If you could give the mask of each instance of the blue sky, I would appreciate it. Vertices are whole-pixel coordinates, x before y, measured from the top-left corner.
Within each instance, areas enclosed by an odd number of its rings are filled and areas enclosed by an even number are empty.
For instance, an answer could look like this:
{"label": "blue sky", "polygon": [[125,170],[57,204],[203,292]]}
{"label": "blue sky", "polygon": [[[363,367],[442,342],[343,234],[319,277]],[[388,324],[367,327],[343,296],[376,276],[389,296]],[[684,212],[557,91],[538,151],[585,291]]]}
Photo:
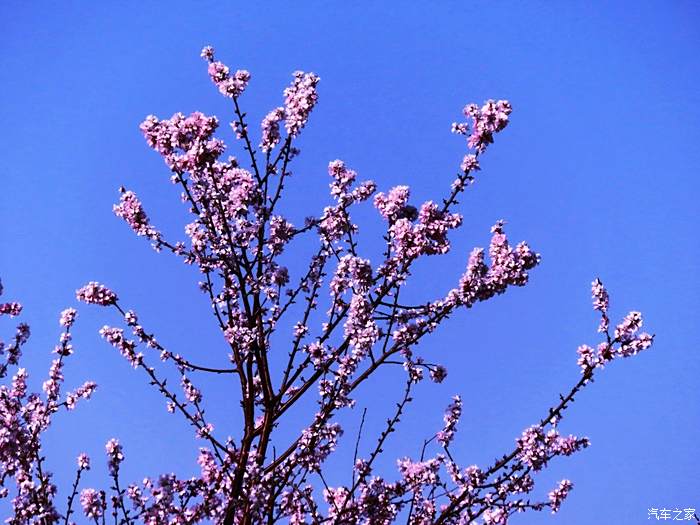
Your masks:
{"label": "blue sky", "polygon": [[[637,308],[657,337],[653,350],[609,366],[575,403],[561,430],[590,437],[593,446],[575,457],[558,460],[537,485],[542,496],[563,476],[573,480],[576,488],[559,514],[518,516],[512,523],[635,524],[646,521],[648,507],[700,507],[697,444],[700,440],[698,327],[699,311],[697,220],[699,150],[700,6],[692,2],[545,3],[537,2],[288,3],[268,2],[257,8],[239,2],[145,3],[87,2],[35,3],[9,1],[0,6],[2,159],[0,272],[8,298],[22,301],[34,335],[24,361],[39,386],[58,332],[57,313],[74,302],[74,289],[91,279],[110,284],[162,342],[216,364],[226,358],[192,270],[165,255],[156,254],[111,213],[121,184],[138,192],[157,226],[178,237],[186,218],[160,158],[147,148],[137,128],[144,116],[200,110],[230,121],[230,108],[209,81],[198,51],[207,43],[232,67],[249,69],[254,77],[242,101],[253,124],[278,103],[294,69],[320,74],[320,102],[300,142],[302,150],[288,194],[287,214],[297,221],[328,204],[326,164],[339,157],[383,190],[402,183],[410,185],[416,202],[443,196],[464,153],[464,143],[448,132],[465,104],[491,98],[509,98],[514,108],[510,125],[484,157],[477,184],[462,199],[465,224],[453,237],[454,252],[418,268],[412,294],[426,299],[456,283],[471,248],[487,244],[491,224],[505,218],[512,240],[526,239],[543,257],[529,284],[453,318],[421,350],[451,371],[443,385],[423,385],[383,467],[390,473],[394,457],[416,453],[423,438],[438,429],[451,394],[463,394],[465,414],[455,451],[464,463],[484,464],[512,448],[516,436],[536,420],[578,376],[575,349],[581,342],[596,343],[596,319],[590,307],[589,281],[600,275],[610,291],[614,320]],[[94,399],[69,416],[59,417],[46,442],[50,465],[62,486],[71,478],[75,455],[84,450],[94,457],[90,485],[104,480],[103,444],[109,437],[120,437],[126,452],[125,476],[134,480],[172,470],[185,475],[193,473],[196,446],[183,422],[165,413],[163,400],[95,333],[103,324],[117,320],[110,312],[83,307],[76,331],[76,352],[67,369],[69,386],[92,378],[101,385]],[[357,407],[368,407],[368,429],[376,429],[391,408],[390,375],[368,385]],[[212,412],[226,425],[237,408],[224,381],[218,382],[209,397]],[[380,233],[380,224],[368,206],[359,215],[368,254]],[[353,441],[360,410],[347,415],[348,442]],[[232,144],[230,130],[222,125],[222,137]]]}

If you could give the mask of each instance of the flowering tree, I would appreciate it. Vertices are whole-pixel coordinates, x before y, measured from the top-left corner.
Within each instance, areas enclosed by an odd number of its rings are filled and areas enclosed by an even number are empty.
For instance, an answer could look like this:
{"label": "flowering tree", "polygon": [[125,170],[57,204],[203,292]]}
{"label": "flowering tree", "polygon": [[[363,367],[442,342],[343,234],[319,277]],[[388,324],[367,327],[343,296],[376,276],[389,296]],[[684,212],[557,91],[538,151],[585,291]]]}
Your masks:
{"label": "flowering tree", "polygon": [[[514,441],[513,448],[488,465],[460,466],[450,451],[462,410],[462,399],[456,395],[444,414],[444,427],[424,443],[419,457],[397,459],[397,473],[377,472],[376,462],[412,399],[413,387],[426,378],[439,383],[447,376],[446,368],[420,355],[415,346],[459,308],[470,308],[525,283],[540,257],[526,243],[510,244],[501,220],[492,227],[488,251],[478,247],[470,253],[464,273],[452,290],[418,304],[408,304],[399,298],[417,260],[450,251],[449,232],[462,224],[457,198],[474,182],[483,155],[509,121],[512,106],[502,99],[464,107],[468,122],[454,123],[451,131],[466,138],[468,151],[445,198],[412,206],[407,185],[377,193],[373,181],[357,182],[357,174],[339,159],[329,163],[331,204],[301,225],[293,225],[278,211],[297,151],[295,143],[317,102],[317,75],[297,71],[284,93],[284,105],[271,110],[262,121],[258,147],[239,103],[251,77],[246,70],[230,71],[207,46],[202,52],[213,84],[232,102],[235,118],[232,125],[246,161],[223,157],[224,143],[213,135],[220,123],[215,116],[176,114],[164,121],[150,115],[140,126],[147,143],[163,157],[193,219],[185,226],[188,242],[170,241],[150,221],[135,193],[123,189],[114,211],[139,236],[146,237],[157,251],[169,252],[201,272],[199,287],[211,303],[214,321],[227,346],[230,366],[221,369],[203,366],[163,345],[109,287],[92,281],[77,291],[79,301],[115,310],[124,327],[104,326],[99,333],[166,398],[167,410],[181,415],[201,441],[198,477],[183,480],[170,473],[132,485],[119,477],[125,453],[116,438],[105,445],[111,486],[103,489],[81,487],[81,475],[92,465],[85,453],[78,457],[74,484],[60,493],[47,470],[41,440],[57,411],[73,409],[80,398],[89,398],[97,386],[91,381],[72,392],[62,392],[64,363],[72,354],[71,333],[78,312],[70,307],[59,316],[63,330],[42,394],[27,392],[27,370],[18,367],[22,349],[29,337],[29,326],[20,323],[12,340],[0,346],[0,377],[13,377],[0,388],[0,430],[1,498],[11,498],[13,512],[9,524],[70,522],[81,514],[91,522],[174,524],[212,522],[226,525],[268,523],[320,523],[505,524],[513,513],[529,510],[556,512],[574,485],[565,479],[544,496],[537,496],[533,476],[557,456],[568,456],[588,446],[588,439],[559,433],[559,422],[574,398],[606,363],[650,347],[654,337],[641,331],[642,315],[633,311],[611,329],[608,317],[608,294],[598,278],[592,284],[593,308],[600,314],[598,345],[578,347],[579,380]],[[405,369],[405,382],[396,386],[401,399],[368,454],[360,458],[356,450],[350,483],[331,487],[324,476],[324,464],[343,434],[337,415],[354,404],[369,376],[396,364]],[[201,375],[226,373],[234,379],[243,423],[237,435],[222,436],[206,417]],[[384,255],[375,265],[362,256],[351,209],[370,199],[386,224]],[[279,257],[303,236],[316,236],[316,248],[303,275],[292,276]],[[289,410],[310,397],[318,404],[298,436],[284,443],[278,430],[289,425]],[[168,384],[162,367],[174,367],[181,379],[179,388]],[[2,316],[19,316],[22,305],[12,302],[0,305]],[[286,324],[294,330],[282,346],[278,332]]]}

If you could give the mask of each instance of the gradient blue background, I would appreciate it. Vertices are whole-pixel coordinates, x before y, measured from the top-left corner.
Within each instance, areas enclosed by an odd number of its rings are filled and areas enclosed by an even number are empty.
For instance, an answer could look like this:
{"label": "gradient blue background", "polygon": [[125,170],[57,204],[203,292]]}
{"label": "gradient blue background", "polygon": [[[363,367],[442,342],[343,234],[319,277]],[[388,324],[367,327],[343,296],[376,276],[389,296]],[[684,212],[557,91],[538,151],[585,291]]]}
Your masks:
{"label": "gradient blue background", "polygon": [[[225,362],[224,350],[203,297],[196,289],[197,273],[168,256],[156,254],[111,213],[121,184],[138,192],[155,223],[172,237],[181,237],[185,216],[161,159],[146,147],[137,127],[145,115],[201,110],[231,120],[230,108],[211,85],[198,51],[210,42],[224,62],[251,70],[253,79],[243,101],[255,131],[260,118],[278,103],[294,69],[313,70],[321,76],[320,102],[304,134],[286,209],[295,222],[328,204],[326,162],[339,157],[384,189],[403,182],[411,185],[416,202],[445,194],[465,148],[462,140],[448,132],[466,102],[508,97],[514,106],[511,125],[484,157],[479,181],[463,198],[464,226],[455,234],[452,254],[430,260],[417,270],[413,296],[428,299],[449,289],[459,277],[471,247],[488,243],[488,228],[499,218],[506,219],[512,240],[526,239],[544,256],[529,285],[452,318],[421,350],[449,367],[450,375],[443,385],[422,385],[382,468],[391,474],[395,456],[417,453],[421,440],[440,428],[443,409],[454,392],[463,394],[465,414],[455,452],[466,463],[484,464],[511,448],[522,429],[538,420],[557,395],[578,379],[575,350],[581,342],[596,343],[596,319],[590,307],[589,282],[600,275],[611,292],[614,320],[637,308],[658,338],[652,351],[609,366],[570,409],[561,430],[590,436],[593,446],[575,457],[558,460],[541,478],[536,494],[544,495],[563,476],[577,486],[559,514],[517,516],[512,523],[635,524],[647,522],[647,507],[700,507],[698,311],[699,307],[697,221],[699,149],[700,5],[694,2],[545,3],[541,2],[416,2],[399,4],[310,2],[297,5],[269,2],[256,8],[242,3],[3,2],[0,8],[0,142],[2,165],[0,270],[7,299],[21,300],[34,334],[24,361],[37,388],[44,376],[58,331],[57,312],[74,302],[74,289],[93,278],[111,285],[165,345],[211,365]],[[101,324],[118,321],[110,311],[82,307],[74,355],[66,370],[70,387],[90,378],[101,384],[97,395],[69,416],[61,415],[45,440],[50,466],[62,488],[71,478],[76,454],[84,450],[94,457],[88,485],[105,481],[103,442],[117,435],[126,448],[125,479],[133,480],[171,470],[187,476],[195,472],[196,443],[181,420],[165,412],[163,399],[95,334]],[[357,405],[369,408],[365,451],[392,405],[394,372],[368,384]],[[221,379],[207,398],[219,429],[235,427],[238,402]],[[333,482],[346,481],[360,409],[344,415],[349,434],[333,468]],[[360,214],[365,239],[375,248],[381,225],[368,205]],[[294,417],[290,427],[301,427],[307,418]],[[233,142],[225,124],[221,136]]]}

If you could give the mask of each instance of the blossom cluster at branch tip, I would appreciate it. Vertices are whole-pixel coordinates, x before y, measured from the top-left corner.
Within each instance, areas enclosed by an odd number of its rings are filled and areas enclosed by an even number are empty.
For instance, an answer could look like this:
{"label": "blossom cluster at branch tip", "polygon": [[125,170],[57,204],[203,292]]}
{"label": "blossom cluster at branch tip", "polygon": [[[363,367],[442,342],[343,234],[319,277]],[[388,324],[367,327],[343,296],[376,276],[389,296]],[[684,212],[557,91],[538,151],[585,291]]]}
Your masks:
{"label": "blossom cluster at branch tip", "polygon": [[376,185],[372,180],[363,181],[353,189],[352,187],[358,174],[351,169],[341,160],[334,160],[328,164],[328,172],[332,180],[330,187],[331,196],[335,199],[336,205],[326,207],[318,224],[318,229],[323,243],[328,244],[338,240],[345,235],[358,231],[356,225],[351,222],[348,211],[350,205],[368,200],[376,190]]}
{"label": "blossom cluster at branch tip", "polygon": [[88,455],[84,453],[82,453],[78,456],[77,460],[77,464],[79,469],[84,470],[89,470],[90,468],[90,459]]}
{"label": "blossom cluster at branch tip", "polygon": [[118,299],[117,295],[111,290],[105,286],[97,282],[92,281],[76,291],[76,296],[78,300],[89,304],[104,306],[115,304]]}
{"label": "blossom cluster at branch tip", "polygon": [[450,291],[447,296],[447,302],[463,305],[469,308],[478,302],[487,300],[496,295],[504,293],[511,286],[524,286],[529,280],[529,271],[539,264],[540,258],[539,254],[531,250],[527,243],[521,242],[512,248],[504,231],[504,221],[499,221],[491,228],[492,236],[488,251],[491,267],[487,265],[483,248],[474,248],[469,257],[466,270],[460,279],[458,287]]}
{"label": "blossom cluster at branch tip", "polygon": [[69,308],[62,311],[59,320],[59,324],[67,329],[71,328],[74,323],[77,316],[77,311],[73,308]]}
{"label": "blossom cluster at branch tip", "polygon": [[286,116],[285,124],[288,134],[293,137],[297,136],[305,126],[312,111],[318,100],[318,96],[316,88],[320,78],[313,73],[306,73],[302,71],[296,71],[294,74],[294,79],[291,85],[284,90],[285,103],[284,112]]}
{"label": "blossom cluster at branch tip", "polygon": [[72,410],[75,408],[76,404],[79,399],[90,399],[92,395],[97,388],[97,384],[92,381],[87,381],[74,391],[66,394],[66,398],[65,402],[67,410]]}
{"label": "blossom cluster at branch tip", "polygon": [[353,203],[366,201],[376,190],[376,185],[372,180],[363,181],[353,189],[352,187],[355,182],[357,177],[357,173],[351,169],[341,160],[334,160],[329,163],[328,168],[328,172],[332,179],[330,186],[330,194],[337,202],[341,208],[345,207]]}
{"label": "blossom cluster at branch tip", "polygon": [[570,481],[565,479],[560,482],[557,488],[549,492],[548,496],[550,503],[552,513],[556,513],[560,509],[561,505],[568,495],[573,488],[573,483]]}
{"label": "blossom cluster at branch tip", "polygon": [[224,148],[223,142],[212,138],[214,131],[220,126],[217,117],[209,117],[199,112],[195,112],[187,116],[181,113],[175,113],[170,119],[160,120],[151,114],[141,123],[140,128],[149,146],[159,152],[172,170],[179,172],[192,171],[198,167],[214,161],[220,156]]}
{"label": "blossom cluster at branch tip", "polygon": [[436,383],[442,383],[447,376],[447,369],[442,365],[436,365],[430,368],[430,376],[432,381]]}
{"label": "blossom cluster at branch tip", "polygon": [[452,403],[448,407],[444,415],[444,427],[437,435],[437,440],[443,447],[447,447],[452,441],[456,432],[456,426],[462,413],[462,401],[460,396],[455,396]]}
{"label": "blossom cluster at branch tip", "polygon": [[279,123],[285,119],[285,109],[282,107],[277,107],[268,113],[261,122],[262,138],[260,145],[261,150],[266,153],[270,152],[280,141],[280,127]]}
{"label": "blossom cluster at branch tip", "polygon": [[97,519],[102,517],[106,509],[106,502],[104,493],[91,488],[82,490],[80,497],[80,503],[84,513],[87,518]]}
{"label": "blossom cluster at branch tip", "polygon": [[609,303],[609,298],[608,293],[600,279],[596,278],[591,285],[591,290],[594,310],[601,312],[601,319],[598,330],[600,332],[607,332],[609,325],[609,319],[607,314]]}
{"label": "blossom cluster at branch tip", "polygon": [[208,72],[212,81],[217,87],[222,95],[232,98],[236,98],[243,94],[250,80],[251,74],[246,70],[238,70],[231,74],[229,67],[219,61],[215,61],[214,50],[210,45],[202,49],[201,55],[208,63]]}
{"label": "blossom cluster at branch tip", "polygon": [[615,327],[612,338],[609,334],[609,318],[607,313],[609,305],[609,295],[599,278],[592,282],[593,309],[602,313],[598,331],[605,332],[608,340],[600,343],[595,349],[585,344],[579,346],[577,350],[578,358],[577,363],[583,374],[590,373],[596,368],[600,368],[617,357],[630,357],[652,346],[655,337],[647,332],[640,332],[643,322],[641,313],[637,311],[632,311]]}
{"label": "blossom cluster at branch tip", "polygon": [[20,315],[22,310],[22,305],[17,302],[9,302],[0,304],[0,315],[7,315],[12,318]]}
{"label": "blossom cluster at branch tip", "polygon": [[[507,100],[488,100],[480,107],[475,104],[470,104],[465,107],[463,112],[466,117],[471,118],[471,133],[468,137],[468,147],[474,149],[479,154],[483,153],[488,146],[492,143],[494,134],[503,130],[509,124],[509,116],[512,111],[512,107]],[[452,123],[452,132],[463,135],[468,135],[470,126],[468,123]]]}
{"label": "blossom cluster at branch tip", "polygon": [[105,449],[108,459],[108,466],[109,472],[112,476],[116,476],[119,470],[120,466],[124,459],[124,456],[122,447],[117,439],[112,438],[105,444]]}
{"label": "blossom cluster at branch tip", "polygon": [[417,208],[407,205],[410,195],[410,190],[408,186],[396,186],[389,191],[387,195],[382,192],[375,195],[374,200],[374,205],[377,209],[382,217],[390,222],[394,222],[399,219],[404,218],[412,221],[417,218]]}
{"label": "blossom cluster at branch tip", "polygon": [[146,237],[150,239],[158,239],[158,232],[150,223],[141,203],[134,192],[125,190],[121,188],[121,195],[119,204],[114,204],[113,209],[114,213],[125,221],[128,225],[137,235]]}
{"label": "blossom cluster at branch tip", "polygon": [[397,461],[398,468],[402,477],[409,485],[414,487],[433,484],[438,478],[438,474],[441,463],[439,459],[434,459],[425,461],[415,462],[407,458],[402,458]]}

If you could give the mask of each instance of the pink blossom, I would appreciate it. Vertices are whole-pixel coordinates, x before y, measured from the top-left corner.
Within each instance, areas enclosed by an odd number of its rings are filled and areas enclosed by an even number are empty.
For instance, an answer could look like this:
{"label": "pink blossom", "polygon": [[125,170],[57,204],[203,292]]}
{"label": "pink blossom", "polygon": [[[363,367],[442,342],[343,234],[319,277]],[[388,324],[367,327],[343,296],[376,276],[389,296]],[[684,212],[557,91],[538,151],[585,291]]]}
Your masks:
{"label": "pink blossom", "polygon": [[279,124],[285,117],[285,111],[283,107],[278,107],[268,113],[263,120],[261,124],[262,132],[262,139],[260,145],[261,150],[266,153],[272,150],[280,141],[280,128]]}
{"label": "pink blossom", "polygon": [[80,495],[80,502],[85,516],[89,518],[97,519],[102,517],[106,508],[106,505],[104,493],[96,491],[95,489],[84,489]]}
{"label": "pink blossom", "polygon": [[369,288],[372,282],[373,271],[369,260],[348,254],[340,258],[333,278],[330,283],[330,290],[333,295],[338,296],[351,288],[358,292],[366,292]]}
{"label": "pink blossom", "polygon": [[278,255],[282,252],[284,247],[291,239],[295,232],[294,226],[290,223],[280,216],[274,216],[270,218],[270,229],[268,241],[268,248],[273,255]]}
{"label": "pink blossom", "polygon": [[147,237],[151,239],[156,239],[159,235],[157,231],[150,225],[149,220],[137,196],[131,191],[122,191],[119,205],[113,205],[114,214],[125,220],[129,226],[137,235]]}
{"label": "pink blossom", "polygon": [[123,356],[127,359],[134,368],[136,368],[141,364],[143,356],[135,351],[136,347],[136,343],[125,338],[122,329],[105,326],[100,331],[100,335],[113,346],[118,349]]}
{"label": "pink blossom", "polygon": [[85,399],[89,399],[97,388],[97,384],[91,381],[87,381],[80,387],[74,391],[67,394],[65,402],[67,409],[72,410],[75,408],[77,400],[81,398]]}
{"label": "pink blossom", "polygon": [[108,460],[108,465],[109,471],[111,475],[116,476],[120,466],[124,459],[122,447],[117,439],[112,438],[106,443],[105,448],[107,454]]}
{"label": "pink blossom", "polygon": [[634,311],[628,314],[619,325],[616,326],[614,334],[617,340],[624,341],[628,340],[641,328],[643,321],[640,312]]}
{"label": "pink blossom", "polygon": [[541,470],[554,456],[561,455],[568,456],[588,446],[590,441],[586,438],[578,438],[574,436],[561,437],[556,429],[551,429],[547,432],[540,426],[532,426],[524,431],[521,437],[517,441],[519,458],[527,465],[536,471]]}
{"label": "pink blossom", "polygon": [[498,507],[493,508],[489,508],[485,511],[483,515],[484,525],[506,525],[508,516],[507,512],[504,508]]}
{"label": "pink blossom", "polygon": [[193,403],[198,403],[201,401],[202,397],[200,390],[194,387],[192,383],[188,378],[183,375],[181,381],[182,386],[185,396],[187,400]]}
{"label": "pink blossom", "polygon": [[424,485],[432,485],[436,484],[439,478],[439,471],[441,464],[441,460],[436,458],[426,461],[418,462],[414,462],[408,458],[404,458],[397,461],[398,467],[402,477],[411,488],[415,488]]}
{"label": "pink blossom", "polygon": [[89,470],[90,468],[90,459],[88,455],[84,453],[82,453],[78,456],[77,460],[78,468],[84,470]]}
{"label": "pink blossom", "polygon": [[200,54],[201,57],[208,61],[212,61],[214,57],[214,48],[211,46],[205,46],[202,50]]}
{"label": "pink blossom", "polygon": [[62,311],[59,322],[61,326],[63,326],[66,328],[71,328],[74,323],[77,316],[77,311],[73,308],[69,308]]}
{"label": "pink blossom", "polygon": [[600,358],[596,353],[590,346],[586,345],[580,345],[577,350],[577,353],[579,357],[577,363],[584,373],[594,368],[600,364]]}
{"label": "pink blossom", "polygon": [[118,298],[116,294],[108,288],[97,282],[92,281],[76,291],[76,296],[78,300],[89,304],[94,304],[104,306],[115,304]]}
{"label": "pink blossom", "polygon": [[454,396],[453,401],[448,407],[444,415],[444,422],[445,424],[443,428],[437,435],[437,440],[443,447],[447,447],[451,443],[454,438],[456,430],[456,426],[462,413],[462,401],[460,396]]}
{"label": "pink blossom", "polygon": [[556,513],[560,508],[562,503],[566,498],[573,487],[573,483],[570,481],[565,479],[560,482],[558,487],[551,491],[548,495],[552,512],[552,513]]}
{"label": "pink blossom", "polygon": [[334,160],[329,163],[328,168],[328,172],[334,181],[330,184],[331,194],[335,199],[339,199],[343,196],[347,194],[349,189],[355,181],[357,175],[355,171],[348,169],[342,160]]}
{"label": "pink blossom", "polygon": [[461,164],[460,168],[463,172],[468,173],[479,170],[480,168],[476,155],[470,154],[465,155]]}
{"label": "pink blossom", "polygon": [[[471,134],[468,138],[468,145],[479,153],[483,153],[489,144],[493,143],[493,135],[503,130],[509,122],[509,116],[512,111],[512,108],[509,102],[505,100],[493,101],[488,99],[481,108],[474,104],[467,105],[463,110],[464,115],[472,119]],[[465,134],[466,127],[457,125],[454,129],[461,134]]]}
{"label": "pink blossom", "polygon": [[15,302],[6,303],[0,304],[0,315],[7,315],[13,317],[19,316],[22,310],[22,304]]}
{"label": "pink blossom", "polygon": [[292,84],[284,90],[285,102],[285,111],[286,119],[285,123],[288,134],[293,137],[297,136],[301,130],[305,127],[311,112],[316,104],[318,99],[316,88],[319,81],[319,77],[312,73],[305,73],[297,70],[294,74],[294,80]]}
{"label": "pink blossom", "polygon": [[437,383],[442,383],[447,376],[447,370],[443,365],[438,365],[431,368],[430,373],[431,380]]}
{"label": "pink blossom", "polygon": [[392,222],[400,218],[406,217],[410,219],[411,215],[415,220],[416,214],[415,208],[407,209],[406,207],[410,194],[410,190],[408,186],[396,186],[390,190],[388,194],[378,193],[374,199],[374,205],[385,219]]}
{"label": "pink blossom", "polygon": [[245,90],[250,79],[250,73],[245,70],[238,70],[234,73],[230,75],[230,69],[226,65],[219,61],[214,61],[214,51],[212,47],[203,48],[201,55],[209,62],[208,71],[210,77],[212,81],[218,88],[220,93],[227,97],[236,98],[240,96]]}

